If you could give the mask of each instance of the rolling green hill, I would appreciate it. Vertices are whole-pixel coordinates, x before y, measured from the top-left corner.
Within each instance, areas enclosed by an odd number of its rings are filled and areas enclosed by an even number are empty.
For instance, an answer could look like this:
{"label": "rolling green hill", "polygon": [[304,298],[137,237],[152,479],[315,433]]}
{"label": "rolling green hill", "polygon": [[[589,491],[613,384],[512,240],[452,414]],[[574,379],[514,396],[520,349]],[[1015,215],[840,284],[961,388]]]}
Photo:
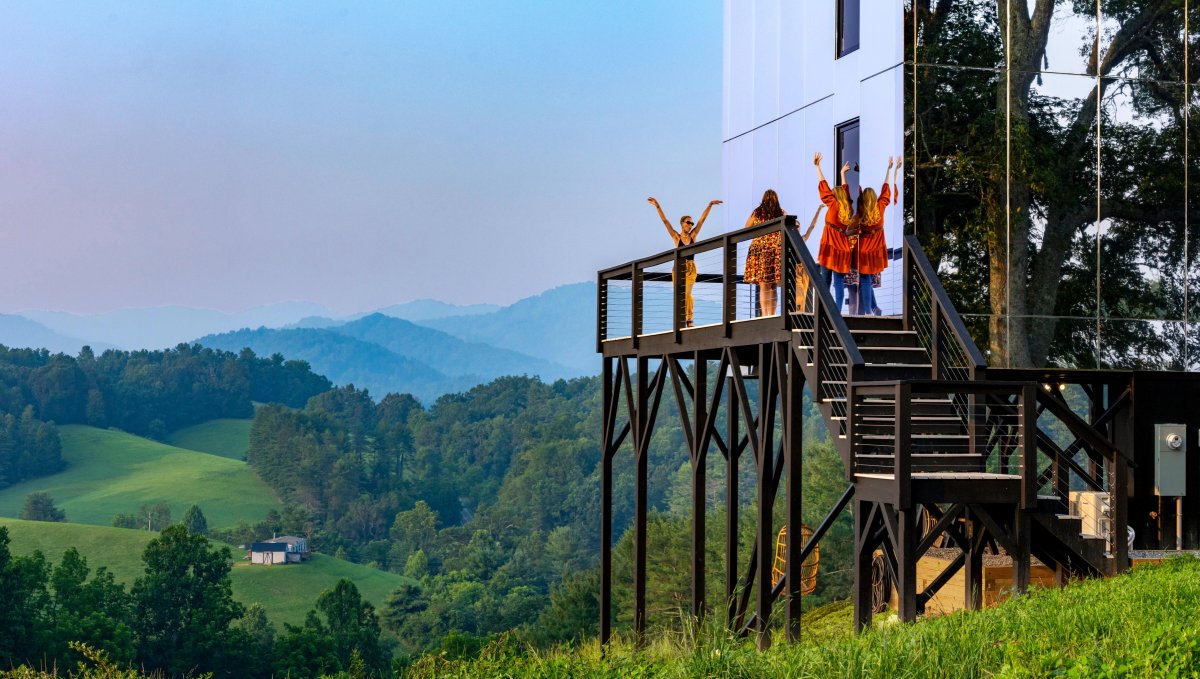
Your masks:
{"label": "rolling green hill", "polygon": [[[318,554],[305,564],[286,566],[254,566],[240,559],[240,550],[231,548],[237,558],[230,575],[235,599],[244,604],[262,603],[272,621],[282,630],[282,623],[302,624],[305,613],[314,605],[318,595],[344,577],[354,582],[360,593],[378,609],[393,589],[410,580],[405,577]],[[64,523],[29,522],[12,519],[0,519],[0,525],[7,527],[10,535],[12,553],[21,555],[41,550],[52,563],[57,563],[66,549],[74,545],[87,560],[90,567],[107,566],[117,580],[129,586],[142,572],[141,556],[145,546],[157,533],[134,530]]]}
{"label": "rolling green hill", "polygon": [[25,482],[0,490],[0,516],[18,517],[27,494],[40,491],[48,492],[71,522],[109,526],[115,513],[132,513],[142,505],[165,501],[171,506],[174,520],[178,520],[192,503],[198,504],[204,512],[210,526],[216,528],[231,526],[240,520],[251,522],[260,521],[269,510],[280,508],[280,503],[275,494],[246,463],[212,454],[178,448],[114,430],[104,430],[78,425],[59,426],[67,469],[59,473]]}
{"label": "rolling green hill", "polygon": [[166,442],[175,447],[212,454],[241,461],[245,460],[249,445],[249,435],[253,419],[239,419],[223,418],[184,428],[168,435]]}
{"label": "rolling green hill", "polygon": [[378,609],[382,607],[389,594],[402,584],[414,582],[403,576],[353,563],[322,554],[314,554],[310,561],[298,565],[276,566],[251,565],[248,561],[237,561],[231,573],[234,596],[243,603],[260,602],[267,608],[269,617],[278,625],[282,622],[301,624],[307,611],[313,607],[318,596],[342,578],[351,580],[365,599]]}

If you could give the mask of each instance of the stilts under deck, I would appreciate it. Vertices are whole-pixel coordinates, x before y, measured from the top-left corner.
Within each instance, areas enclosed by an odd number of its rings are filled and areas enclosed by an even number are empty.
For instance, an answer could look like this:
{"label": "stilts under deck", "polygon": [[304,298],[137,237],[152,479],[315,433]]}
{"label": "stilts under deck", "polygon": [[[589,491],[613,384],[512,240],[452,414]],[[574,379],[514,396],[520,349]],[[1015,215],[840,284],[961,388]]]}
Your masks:
{"label": "stilts under deck", "polygon": [[[1033,557],[1066,576],[1119,573],[1128,564],[1126,540],[1084,534],[1080,518],[1069,514],[1072,483],[1108,497],[1108,536],[1126,536],[1132,420],[1132,373],[989,370],[914,237],[904,241],[902,313],[888,317],[842,317],[819,277],[819,271],[789,217],[602,271],[599,275],[597,351],[603,355],[604,390],[601,537],[601,639],[611,634],[613,468],[618,450],[628,443],[636,469],[634,529],[633,629],[640,640],[646,631],[647,454],[664,392],[676,400],[692,470],[692,613],[705,615],[705,468],[708,454],[720,454],[727,467],[724,614],[729,625],[768,646],[773,607],[781,602],[788,639],[799,638],[800,567],[840,513],[853,502],[856,626],[866,625],[881,603],[872,588],[881,578],[895,585],[900,617],[910,621],[959,570],[966,574],[968,607],[981,606],[982,555],[1007,553],[1014,561],[1014,589],[1025,590]],[[789,541],[783,578],[772,578],[774,538],[781,522],[790,537],[801,535],[802,398],[805,388],[822,415],[845,466],[847,490],[805,544]],[[741,280],[738,245],[774,232],[782,233],[780,314],[762,315],[752,290]],[[756,479],[755,542],[750,554],[738,553],[739,467],[746,453]],[[961,553],[933,583],[917,588],[915,563],[932,547],[956,547]],[[689,257],[698,263],[697,294],[696,327],[687,327],[683,278],[670,276]],[[1078,416],[1062,397],[1062,384],[1078,384],[1088,397],[1088,417]],[[773,516],[774,499],[782,489],[787,503],[782,521]]]}

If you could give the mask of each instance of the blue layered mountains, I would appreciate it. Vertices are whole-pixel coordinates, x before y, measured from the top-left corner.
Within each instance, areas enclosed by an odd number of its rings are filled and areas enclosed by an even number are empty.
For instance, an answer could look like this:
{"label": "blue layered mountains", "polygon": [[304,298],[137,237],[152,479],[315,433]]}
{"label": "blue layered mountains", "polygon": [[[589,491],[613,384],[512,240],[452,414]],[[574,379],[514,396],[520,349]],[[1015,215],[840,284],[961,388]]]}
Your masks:
{"label": "blue layered mountains", "polygon": [[428,404],[444,393],[459,392],[502,375],[532,375],[546,381],[595,374],[601,365],[595,351],[595,283],[579,283],[559,287],[504,307],[489,305],[457,306],[434,300],[421,300],[390,306],[365,315],[335,318],[321,306],[305,302],[291,302],[230,314],[210,310],[173,307],[122,310],[89,316],[55,312],[23,312],[19,315],[0,315],[0,344],[12,347],[34,347],[75,355],[84,344],[98,353],[108,348],[155,349],[193,341],[209,347],[236,352],[248,347],[261,357],[278,353],[286,358],[304,360],[335,383],[367,388],[376,399],[389,392],[408,392]]}
{"label": "blue layered mountains", "polygon": [[597,373],[600,363],[594,352],[595,315],[595,285],[586,283],[563,286],[493,311],[470,309],[467,313],[429,318],[417,323],[380,312],[348,322],[322,317],[306,317],[290,327],[246,329],[201,337],[196,343],[233,352],[249,346],[257,355],[281,354],[286,358],[308,361],[314,370],[338,384],[354,384],[378,398],[389,392],[408,392],[428,404],[442,394],[461,391],[503,375],[532,375],[548,381]]}
{"label": "blue layered mountains", "polygon": [[52,353],[62,353],[76,355],[83,346],[90,344],[95,351],[99,352],[113,346],[103,343],[91,342],[56,331],[42,324],[21,315],[0,314],[0,344],[16,348],[46,348]]}

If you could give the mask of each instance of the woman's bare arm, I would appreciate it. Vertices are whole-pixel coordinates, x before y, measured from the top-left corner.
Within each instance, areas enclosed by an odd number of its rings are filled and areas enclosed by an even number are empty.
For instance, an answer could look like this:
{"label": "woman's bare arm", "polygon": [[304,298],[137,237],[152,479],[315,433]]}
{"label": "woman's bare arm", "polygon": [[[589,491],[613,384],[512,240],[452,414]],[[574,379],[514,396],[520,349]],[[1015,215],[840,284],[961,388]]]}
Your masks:
{"label": "woman's bare arm", "polygon": [[649,197],[648,202],[654,206],[660,218],[673,240],[678,241],[681,236],[675,231],[666,217],[658,201],[653,197]]}
{"label": "woman's bare arm", "polygon": [[706,220],[711,210],[715,205],[719,205],[724,202],[720,200],[713,200],[708,203],[695,225],[695,227],[692,231],[692,240],[694,241],[699,235],[699,233]]}
{"label": "woman's bare arm", "polygon": [[821,167],[821,163],[823,156],[820,152],[814,153],[814,158],[813,162],[816,167],[817,172],[820,182],[826,182],[826,179],[824,175]]}
{"label": "woman's bare arm", "polygon": [[818,207],[806,231],[803,235],[802,240],[807,241],[814,229],[818,221],[821,212],[824,207],[823,205]]}

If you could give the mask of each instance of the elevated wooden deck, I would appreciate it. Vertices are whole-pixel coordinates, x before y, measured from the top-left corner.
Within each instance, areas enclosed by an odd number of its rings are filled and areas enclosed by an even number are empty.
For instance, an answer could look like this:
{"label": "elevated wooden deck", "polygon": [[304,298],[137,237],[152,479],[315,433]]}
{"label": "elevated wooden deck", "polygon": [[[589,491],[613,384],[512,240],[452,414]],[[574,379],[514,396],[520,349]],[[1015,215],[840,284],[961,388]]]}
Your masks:
{"label": "elevated wooden deck", "polygon": [[[752,634],[766,647],[773,605],[782,600],[788,639],[799,637],[800,566],[846,507],[854,507],[855,619],[860,628],[870,622],[872,566],[877,553],[896,588],[900,618],[912,620],[935,593],[960,572],[977,588],[984,554],[1005,554],[1014,562],[1013,585],[1018,592],[1027,587],[1032,559],[1073,575],[1120,572],[1128,565],[1125,535],[1130,464],[1126,426],[1132,411],[1128,375],[989,370],[914,237],[904,241],[903,314],[890,317],[843,317],[824,285],[802,283],[821,280],[819,270],[788,217],[599,272],[597,352],[605,359],[601,535],[601,638],[610,634],[613,457],[622,444],[631,443],[636,471],[634,538],[634,633],[640,638],[645,629],[647,485],[646,460],[663,393],[675,398],[693,471],[692,613],[704,614],[706,488],[704,474],[708,453],[719,453],[727,466],[725,580],[726,621],[733,630]],[[846,468],[847,490],[805,544],[787,543],[783,578],[771,578],[776,523],[772,513],[776,494],[785,490],[787,535],[801,535],[800,466],[805,389],[822,416]],[[738,245],[776,231],[784,241],[779,268],[784,271],[777,314],[762,314],[739,271]],[[1110,537],[1084,536],[1080,519],[1066,511],[1073,483],[1111,496]],[[749,555],[739,554],[739,465],[746,455],[756,477],[755,544]],[[688,257],[694,258],[711,299],[720,301],[688,327],[683,277],[670,277]],[[918,589],[914,565],[935,543],[959,552],[942,573]],[[1092,409],[1086,417],[1073,412],[1054,383],[1085,384]],[[976,593],[968,604],[978,606],[983,596]]]}

